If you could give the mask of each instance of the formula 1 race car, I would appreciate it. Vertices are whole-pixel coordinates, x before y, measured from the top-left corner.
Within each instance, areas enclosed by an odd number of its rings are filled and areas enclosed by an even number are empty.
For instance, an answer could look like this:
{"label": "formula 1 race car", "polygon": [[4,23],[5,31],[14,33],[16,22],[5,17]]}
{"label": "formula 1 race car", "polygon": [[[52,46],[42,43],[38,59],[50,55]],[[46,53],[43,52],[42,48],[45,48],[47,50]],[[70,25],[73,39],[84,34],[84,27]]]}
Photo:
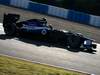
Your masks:
{"label": "formula 1 race car", "polygon": [[93,40],[92,40],[88,38],[87,38],[81,34],[77,33],[73,33],[69,31],[61,30],[54,29],[52,26],[47,24],[47,20],[45,18],[39,19],[32,19],[24,21],[18,22],[19,18],[20,20],[20,15],[16,14],[7,13],[9,14],[4,14],[3,25],[5,34],[9,36],[20,35],[25,35],[27,34],[31,36],[36,39],[43,40],[44,40],[55,43],[59,43],[67,48],[77,49],[80,48],[84,49],[89,51],[96,48],[96,44],[93,44]]}

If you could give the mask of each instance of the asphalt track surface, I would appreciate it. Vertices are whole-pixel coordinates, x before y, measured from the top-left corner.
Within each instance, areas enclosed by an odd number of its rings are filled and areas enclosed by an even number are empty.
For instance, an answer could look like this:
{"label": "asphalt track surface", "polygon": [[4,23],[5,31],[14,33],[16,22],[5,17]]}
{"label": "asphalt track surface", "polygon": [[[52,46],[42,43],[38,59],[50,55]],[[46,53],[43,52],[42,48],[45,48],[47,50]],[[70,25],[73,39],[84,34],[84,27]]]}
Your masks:
{"label": "asphalt track surface", "polygon": [[[49,64],[65,68],[66,69],[73,69],[82,71],[87,72],[91,74],[93,74],[100,75],[100,44],[98,44],[97,48],[97,52],[95,52],[95,54],[90,53],[86,52],[78,51],[80,52],[74,52],[63,48],[55,47],[52,46],[50,48],[46,43],[34,41],[35,40],[26,39],[22,40],[24,39],[14,38],[6,37],[4,34],[3,27],[2,29],[2,25],[0,22],[0,54],[3,54],[15,57],[23,58],[29,60],[38,62],[43,63]],[[0,20],[2,22],[3,13],[5,12],[9,13],[7,12],[12,12],[22,14],[22,16],[23,16],[21,20],[30,19],[28,18],[36,17],[34,18],[46,17],[49,21],[49,23],[55,24],[54,27],[59,29],[59,28],[63,29],[66,27],[62,26],[61,28],[59,24],[57,27],[56,22],[57,24],[59,23],[61,24],[62,23],[64,24],[65,23],[69,24],[73,26],[74,25],[72,24],[77,25],[77,23],[75,23],[67,21],[52,17],[43,15],[41,14],[39,14],[27,11],[16,8],[14,8],[6,6],[0,5],[0,14],[1,12],[0,17],[1,17]],[[100,30],[92,27],[89,28],[91,29],[88,29],[89,32],[92,28],[93,31],[98,31],[96,32],[92,32],[94,33],[98,33],[99,31]],[[85,26],[83,27],[82,24],[78,24],[79,29],[80,28],[86,28],[84,27],[88,28],[88,26]],[[98,42],[99,38],[99,34],[96,35],[98,35],[97,38],[95,38]],[[73,29],[69,26],[67,26],[69,30],[70,27],[71,31]],[[89,36],[92,36],[92,34],[89,34]],[[27,15],[29,16],[26,16]]]}

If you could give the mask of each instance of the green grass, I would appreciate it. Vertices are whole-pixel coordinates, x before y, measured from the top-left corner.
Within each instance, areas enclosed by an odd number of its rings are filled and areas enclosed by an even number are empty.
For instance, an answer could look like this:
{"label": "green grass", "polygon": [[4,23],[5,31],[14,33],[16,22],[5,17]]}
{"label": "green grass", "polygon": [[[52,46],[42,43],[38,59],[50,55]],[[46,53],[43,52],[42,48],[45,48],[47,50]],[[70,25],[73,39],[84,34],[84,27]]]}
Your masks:
{"label": "green grass", "polygon": [[62,69],[61,68],[57,68],[45,65],[32,63],[27,61],[17,59],[13,58],[0,55],[0,75],[87,75],[85,74],[76,72]]}

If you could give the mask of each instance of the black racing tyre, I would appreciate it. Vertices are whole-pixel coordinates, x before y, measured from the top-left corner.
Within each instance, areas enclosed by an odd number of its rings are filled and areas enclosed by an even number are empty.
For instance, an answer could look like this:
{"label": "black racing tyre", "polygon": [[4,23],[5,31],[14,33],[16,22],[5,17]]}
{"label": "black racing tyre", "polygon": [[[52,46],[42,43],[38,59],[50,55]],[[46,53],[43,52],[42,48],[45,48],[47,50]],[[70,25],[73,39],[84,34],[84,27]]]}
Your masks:
{"label": "black racing tyre", "polygon": [[9,24],[4,26],[4,31],[6,34],[6,35],[10,36],[15,35],[16,31],[16,27],[15,24]]}
{"label": "black racing tyre", "polygon": [[86,52],[92,53],[93,51],[91,48],[86,50],[88,51]]}
{"label": "black racing tyre", "polygon": [[73,35],[69,36],[67,40],[68,44],[69,47],[70,45],[70,48],[75,48],[73,49],[78,48],[80,48],[80,44],[81,40],[79,36],[78,36]]}
{"label": "black racing tyre", "polygon": [[95,50],[97,46],[96,44],[92,44],[92,46]]}

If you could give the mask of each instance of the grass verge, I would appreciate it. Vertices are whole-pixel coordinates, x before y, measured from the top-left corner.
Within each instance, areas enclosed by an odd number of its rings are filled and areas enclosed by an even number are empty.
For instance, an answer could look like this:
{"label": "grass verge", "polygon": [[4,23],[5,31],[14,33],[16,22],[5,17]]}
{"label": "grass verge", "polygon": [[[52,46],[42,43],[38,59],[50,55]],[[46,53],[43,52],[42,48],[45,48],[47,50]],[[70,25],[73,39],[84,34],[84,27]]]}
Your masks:
{"label": "grass verge", "polygon": [[0,75],[87,75],[85,74],[76,72],[62,69],[60,68],[53,67],[45,65],[33,63],[26,61],[13,58],[0,55]]}

